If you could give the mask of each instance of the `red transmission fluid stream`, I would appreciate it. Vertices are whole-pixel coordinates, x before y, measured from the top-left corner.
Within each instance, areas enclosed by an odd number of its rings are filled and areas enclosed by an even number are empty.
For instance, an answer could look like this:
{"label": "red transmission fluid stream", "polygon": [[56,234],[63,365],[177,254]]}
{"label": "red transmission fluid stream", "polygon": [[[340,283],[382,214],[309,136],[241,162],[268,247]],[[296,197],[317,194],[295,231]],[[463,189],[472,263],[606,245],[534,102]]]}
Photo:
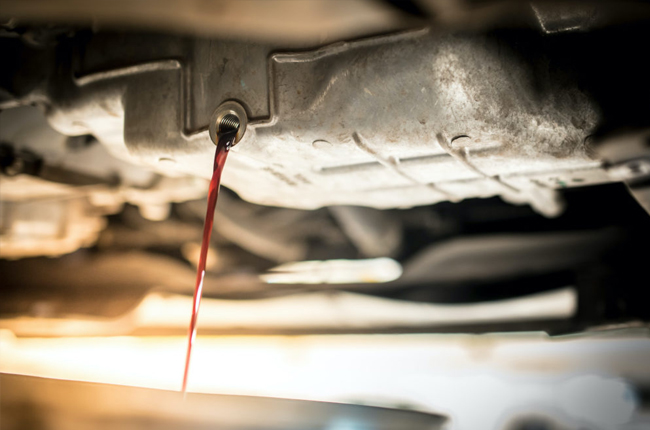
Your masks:
{"label": "red transmission fluid stream", "polygon": [[221,175],[230,149],[235,139],[236,133],[236,129],[235,131],[224,133],[219,136],[214,161],[213,174],[210,183],[209,188],[207,210],[205,218],[202,240],[193,300],[193,305],[188,337],[188,343],[183,377],[182,392],[186,392],[191,353],[197,330],[197,321],[205,273],[206,261],[214,219],[214,213],[217,201],[220,185]]}

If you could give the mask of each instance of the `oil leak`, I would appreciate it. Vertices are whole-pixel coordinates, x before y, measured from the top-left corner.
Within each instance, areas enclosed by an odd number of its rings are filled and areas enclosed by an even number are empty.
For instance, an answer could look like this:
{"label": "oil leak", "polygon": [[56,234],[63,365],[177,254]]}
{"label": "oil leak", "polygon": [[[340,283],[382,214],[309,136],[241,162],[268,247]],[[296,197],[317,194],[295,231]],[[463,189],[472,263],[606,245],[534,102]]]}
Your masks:
{"label": "oil leak", "polygon": [[197,330],[197,322],[204,281],[207,256],[214,220],[214,214],[218,197],[222,172],[229,152],[235,141],[239,126],[239,121],[235,115],[225,116],[220,125],[220,129],[217,135],[218,140],[214,159],[213,172],[209,187],[207,203],[207,209],[204,223],[202,239],[199,262],[198,262],[191,318],[188,333],[188,340],[182,386],[182,392],[186,393],[192,350],[195,341]]}

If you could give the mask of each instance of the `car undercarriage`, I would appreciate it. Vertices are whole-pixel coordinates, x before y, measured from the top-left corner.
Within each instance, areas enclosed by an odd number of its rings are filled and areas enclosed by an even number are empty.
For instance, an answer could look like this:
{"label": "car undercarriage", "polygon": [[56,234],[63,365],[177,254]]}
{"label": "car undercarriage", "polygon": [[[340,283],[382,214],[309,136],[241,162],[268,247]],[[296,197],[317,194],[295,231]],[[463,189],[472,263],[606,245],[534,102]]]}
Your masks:
{"label": "car undercarriage", "polygon": [[[544,410],[493,419],[484,429],[640,428],[650,423],[647,361],[650,357],[647,259],[650,232],[650,85],[646,58],[650,37],[650,7],[643,2],[452,1],[259,1],[70,1],[5,0],[0,9],[0,277],[0,337],[2,382],[18,394],[2,403],[9,428],[19,428],[28,414],[6,412],[23,402],[45,410],[68,410],[54,396],[28,394],[48,384],[51,393],[68,390],[76,395],[140,398],[145,391],[86,387],[28,379],[34,376],[177,390],[178,378],[148,376],[139,382],[111,373],[68,373],[55,358],[41,362],[28,353],[57,356],[58,341],[76,343],[80,357],[91,357],[93,348],[110,351],[111,338],[155,342],[165,358],[187,331],[201,246],[202,229],[215,146],[225,124],[237,130],[223,176],[208,247],[198,330],[205,341],[189,391],[402,407],[376,400],[391,390],[386,387],[362,394],[268,388],[275,383],[228,386],[209,376],[208,357],[224,348],[220,339],[268,342],[282,354],[329,354],[339,368],[363,370],[352,349],[336,349],[350,340],[388,354],[448,347],[445,336],[467,343],[468,356],[481,356],[483,342],[517,350],[511,339],[533,339],[542,346],[522,350],[529,364],[567,353],[555,366],[627,379],[623,392],[635,399],[628,420],[609,421],[596,413],[598,401],[580,413]],[[479,428],[443,398],[414,397],[409,407],[432,416],[403,415],[411,427]],[[378,365],[374,378],[395,381],[413,377],[395,369],[397,359]],[[312,373],[332,371],[314,355],[301,370],[314,387],[325,387]],[[54,428],[82,428],[94,422],[43,415]],[[593,370],[584,349],[574,350],[570,338],[601,352]],[[309,407],[280,403],[263,407],[258,399],[246,411]],[[259,428],[257,421],[224,421],[226,428]],[[446,361],[420,369],[422,376],[445,371]],[[493,376],[507,359],[505,353],[489,365]],[[145,361],[138,365],[138,347],[133,351],[134,368],[147,375]],[[169,373],[182,370],[177,361],[162,359]],[[380,417],[351,407],[344,414]],[[313,416],[339,413],[322,406]],[[283,338],[300,343],[282,351]],[[179,408],[178,424],[192,422]],[[331,428],[316,419],[308,428]],[[366,427],[340,428],[381,428],[379,417]],[[603,358],[611,343],[616,359]],[[275,369],[266,363],[260,381]],[[536,377],[545,366],[528,365]],[[404,355],[404,363],[416,363],[415,355]],[[197,411],[207,401],[196,394]]]}

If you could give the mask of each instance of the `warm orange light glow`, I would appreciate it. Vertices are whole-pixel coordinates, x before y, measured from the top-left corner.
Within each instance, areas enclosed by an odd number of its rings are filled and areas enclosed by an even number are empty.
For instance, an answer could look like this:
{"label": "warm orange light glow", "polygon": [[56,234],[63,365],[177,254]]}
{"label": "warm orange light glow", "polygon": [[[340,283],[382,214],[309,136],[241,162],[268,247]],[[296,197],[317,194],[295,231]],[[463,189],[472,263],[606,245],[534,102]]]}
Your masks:
{"label": "warm orange light glow", "polygon": [[[600,403],[609,405],[597,419],[610,425],[628,420],[635,407],[628,394],[628,386],[612,375],[625,374],[627,378],[644,377],[650,359],[650,341],[646,331],[618,337],[552,339],[542,334],[492,335],[391,335],[202,337],[198,337],[187,390],[196,392],[263,396],[382,405],[410,405],[420,410],[449,412],[471,420],[458,428],[479,428],[483,423],[499,421],[498,411],[533,404],[542,407],[565,408],[568,415],[582,416]],[[176,390],[180,389],[186,340],[183,336],[165,337],[99,337],[17,338],[4,329],[0,334],[0,372]],[[475,408],[481,404],[480,415]]]}
{"label": "warm orange light glow", "polygon": [[[574,288],[568,287],[558,290],[538,293],[527,296],[489,302],[461,304],[441,304],[408,302],[337,291],[298,294],[284,297],[242,301],[206,299],[202,301],[198,324],[200,329],[228,330],[245,328],[252,329],[278,330],[295,328],[306,329],[394,327],[407,327],[494,322],[521,321],[540,319],[565,319],[573,316],[577,307],[577,294]],[[119,335],[129,333],[136,329],[187,329],[192,307],[192,297],[179,295],[151,293],[132,311],[116,319],[86,318],[71,317],[63,319],[27,317],[0,319],[0,329],[8,329],[20,336],[92,336]]]}

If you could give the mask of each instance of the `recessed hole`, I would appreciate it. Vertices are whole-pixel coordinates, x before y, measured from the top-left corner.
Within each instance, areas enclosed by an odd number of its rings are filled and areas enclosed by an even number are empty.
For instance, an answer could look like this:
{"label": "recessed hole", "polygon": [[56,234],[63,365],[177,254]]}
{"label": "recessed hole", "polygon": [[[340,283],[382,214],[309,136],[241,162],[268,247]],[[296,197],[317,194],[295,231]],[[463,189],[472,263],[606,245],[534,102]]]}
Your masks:
{"label": "recessed hole", "polygon": [[220,119],[218,126],[218,133],[223,133],[235,131],[239,130],[240,126],[240,120],[238,116],[233,114],[227,114]]}
{"label": "recessed hole", "polygon": [[326,149],[332,147],[332,144],[329,142],[325,140],[321,139],[317,139],[312,142],[312,146],[317,149]]}
{"label": "recessed hole", "polygon": [[467,138],[468,139],[471,137],[467,135],[459,135],[457,136],[456,136],[451,139],[451,143],[459,139]]}
{"label": "recessed hole", "polygon": [[172,165],[176,163],[176,162],[173,158],[167,157],[161,157],[158,159],[158,163],[165,165]]}
{"label": "recessed hole", "polygon": [[580,183],[584,182],[584,179],[580,178],[573,178],[573,180],[572,181],[576,183]]}

